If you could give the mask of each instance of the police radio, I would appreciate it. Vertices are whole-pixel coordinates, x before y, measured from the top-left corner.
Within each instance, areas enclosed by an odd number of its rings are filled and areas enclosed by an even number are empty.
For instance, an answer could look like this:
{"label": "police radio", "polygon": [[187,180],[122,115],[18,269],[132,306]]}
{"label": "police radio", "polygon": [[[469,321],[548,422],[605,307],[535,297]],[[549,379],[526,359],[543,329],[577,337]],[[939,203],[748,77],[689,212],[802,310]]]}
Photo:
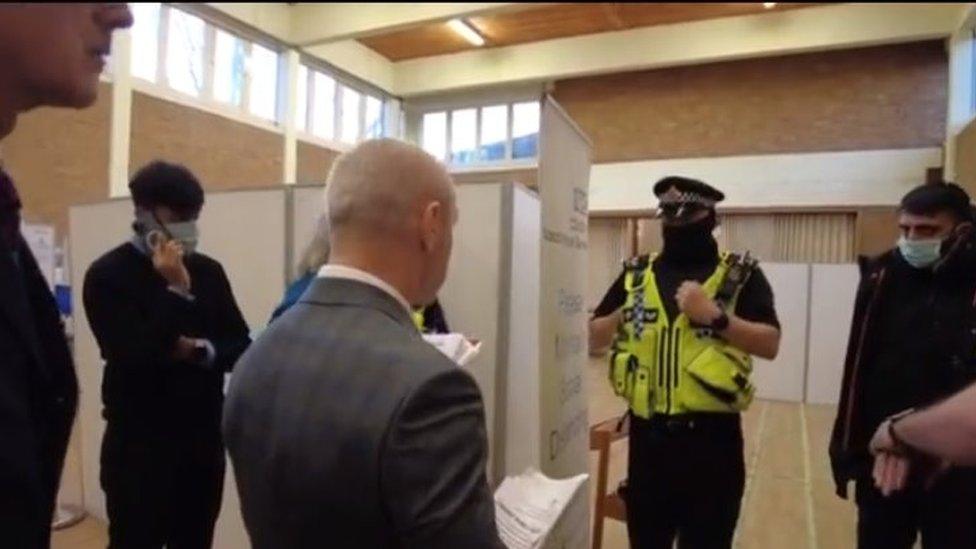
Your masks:
{"label": "police radio", "polygon": [[[727,260],[728,264],[728,269],[715,295],[714,301],[723,312],[727,309],[737,294],[745,285],[758,265],[758,261],[747,251],[742,257],[737,254],[730,254]],[[695,326],[697,337],[704,338],[715,337],[714,331],[711,327],[703,326]]]}

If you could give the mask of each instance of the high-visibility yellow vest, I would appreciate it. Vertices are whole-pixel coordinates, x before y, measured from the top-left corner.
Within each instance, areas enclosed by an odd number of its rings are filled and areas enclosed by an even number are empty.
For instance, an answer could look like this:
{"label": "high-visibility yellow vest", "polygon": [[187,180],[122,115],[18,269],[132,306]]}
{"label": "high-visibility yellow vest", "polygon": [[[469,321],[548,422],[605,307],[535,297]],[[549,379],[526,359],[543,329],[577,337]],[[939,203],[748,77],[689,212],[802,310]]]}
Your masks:
{"label": "high-visibility yellow vest", "polygon": [[414,309],[412,313],[412,319],[418,330],[422,332],[424,331],[424,308]]}
{"label": "high-visibility yellow vest", "polygon": [[[747,408],[754,396],[754,387],[749,379],[752,369],[751,356],[714,335],[707,329],[696,328],[685,315],[681,313],[671,324],[658,290],[653,270],[653,258],[645,257],[627,262],[625,280],[627,298],[624,308],[624,320],[618,331],[610,366],[610,380],[616,394],[626,399],[634,415],[647,419],[654,414],[673,415],[694,412],[737,412]],[[710,298],[714,298],[734,258],[731,254],[723,253],[716,270],[702,286]],[[733,312],[738,294],[738,290],[727,307]]]}

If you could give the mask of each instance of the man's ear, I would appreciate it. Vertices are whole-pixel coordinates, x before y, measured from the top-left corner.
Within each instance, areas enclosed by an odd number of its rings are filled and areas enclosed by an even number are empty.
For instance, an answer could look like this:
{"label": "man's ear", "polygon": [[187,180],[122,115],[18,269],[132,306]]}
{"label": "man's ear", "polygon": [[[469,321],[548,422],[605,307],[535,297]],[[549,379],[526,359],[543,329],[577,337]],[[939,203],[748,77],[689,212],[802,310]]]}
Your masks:
{"label": "man's ear", "polygon": [[421,234],[422,244],[425,250],[428,251],[434,248],[440,229],[441,217],[443,214],[443,208],[440,202],[435,201],[427,204],[423,211],[421,219]]}

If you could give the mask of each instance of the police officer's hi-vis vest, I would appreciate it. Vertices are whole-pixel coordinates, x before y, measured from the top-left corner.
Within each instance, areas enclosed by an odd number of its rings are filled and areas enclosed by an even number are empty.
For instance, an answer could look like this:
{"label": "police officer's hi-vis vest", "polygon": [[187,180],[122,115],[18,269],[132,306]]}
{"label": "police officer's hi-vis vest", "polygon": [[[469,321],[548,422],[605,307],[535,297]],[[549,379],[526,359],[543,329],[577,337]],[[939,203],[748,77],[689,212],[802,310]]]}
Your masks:
{"label": "police officer's hi-vis vest", "polygon": [[[683,313],[670,323],[658,290],[653,270],[653,258],[644,256],[627,262],[625,280],[627,298],[623,311],[624,320],[617,333],[610,364],[610,379],[615,393],[628,401],[633,414],[646,419],[655,414],[672,415],[693,412],[736,412],[746,409],[753,399],[754,387],[749,379],[752,369],[751,356],[714,335],[709,329],[694,326]],[[723,253],[716,269],[702,286],[709,297],[714,299],[730,268],[739,259],[734,254]],[[733,312],[741,284],[725,305],[728,310]]]}
{"label": "police officer's hi-vis vest", "polygon": [[413,322],[419,331],[424,332],[424,320],[425,322],[424,313],[424,307],[419,309],[414,309],[411,314]]}

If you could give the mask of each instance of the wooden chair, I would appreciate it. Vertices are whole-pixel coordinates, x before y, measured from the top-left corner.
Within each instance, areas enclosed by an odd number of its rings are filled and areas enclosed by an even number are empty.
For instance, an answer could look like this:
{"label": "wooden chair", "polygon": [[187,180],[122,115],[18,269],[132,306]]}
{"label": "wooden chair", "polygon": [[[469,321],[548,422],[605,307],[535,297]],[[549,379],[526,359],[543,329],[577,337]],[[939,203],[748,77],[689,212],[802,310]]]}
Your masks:
{"label": "wooden chair", "polygon": [[598,460],[592,549],[601,549],[603,539],[603,523],[606,518],[612,519],[626,523],[626,510],[624,502],[615,489],[613,493],[607,494],[607,483],[609,460],[609,453],[612,442],[628,437],[627,422],[622,418],[612,418],[591,427],[590,432],[590,450],[598,451]]}

